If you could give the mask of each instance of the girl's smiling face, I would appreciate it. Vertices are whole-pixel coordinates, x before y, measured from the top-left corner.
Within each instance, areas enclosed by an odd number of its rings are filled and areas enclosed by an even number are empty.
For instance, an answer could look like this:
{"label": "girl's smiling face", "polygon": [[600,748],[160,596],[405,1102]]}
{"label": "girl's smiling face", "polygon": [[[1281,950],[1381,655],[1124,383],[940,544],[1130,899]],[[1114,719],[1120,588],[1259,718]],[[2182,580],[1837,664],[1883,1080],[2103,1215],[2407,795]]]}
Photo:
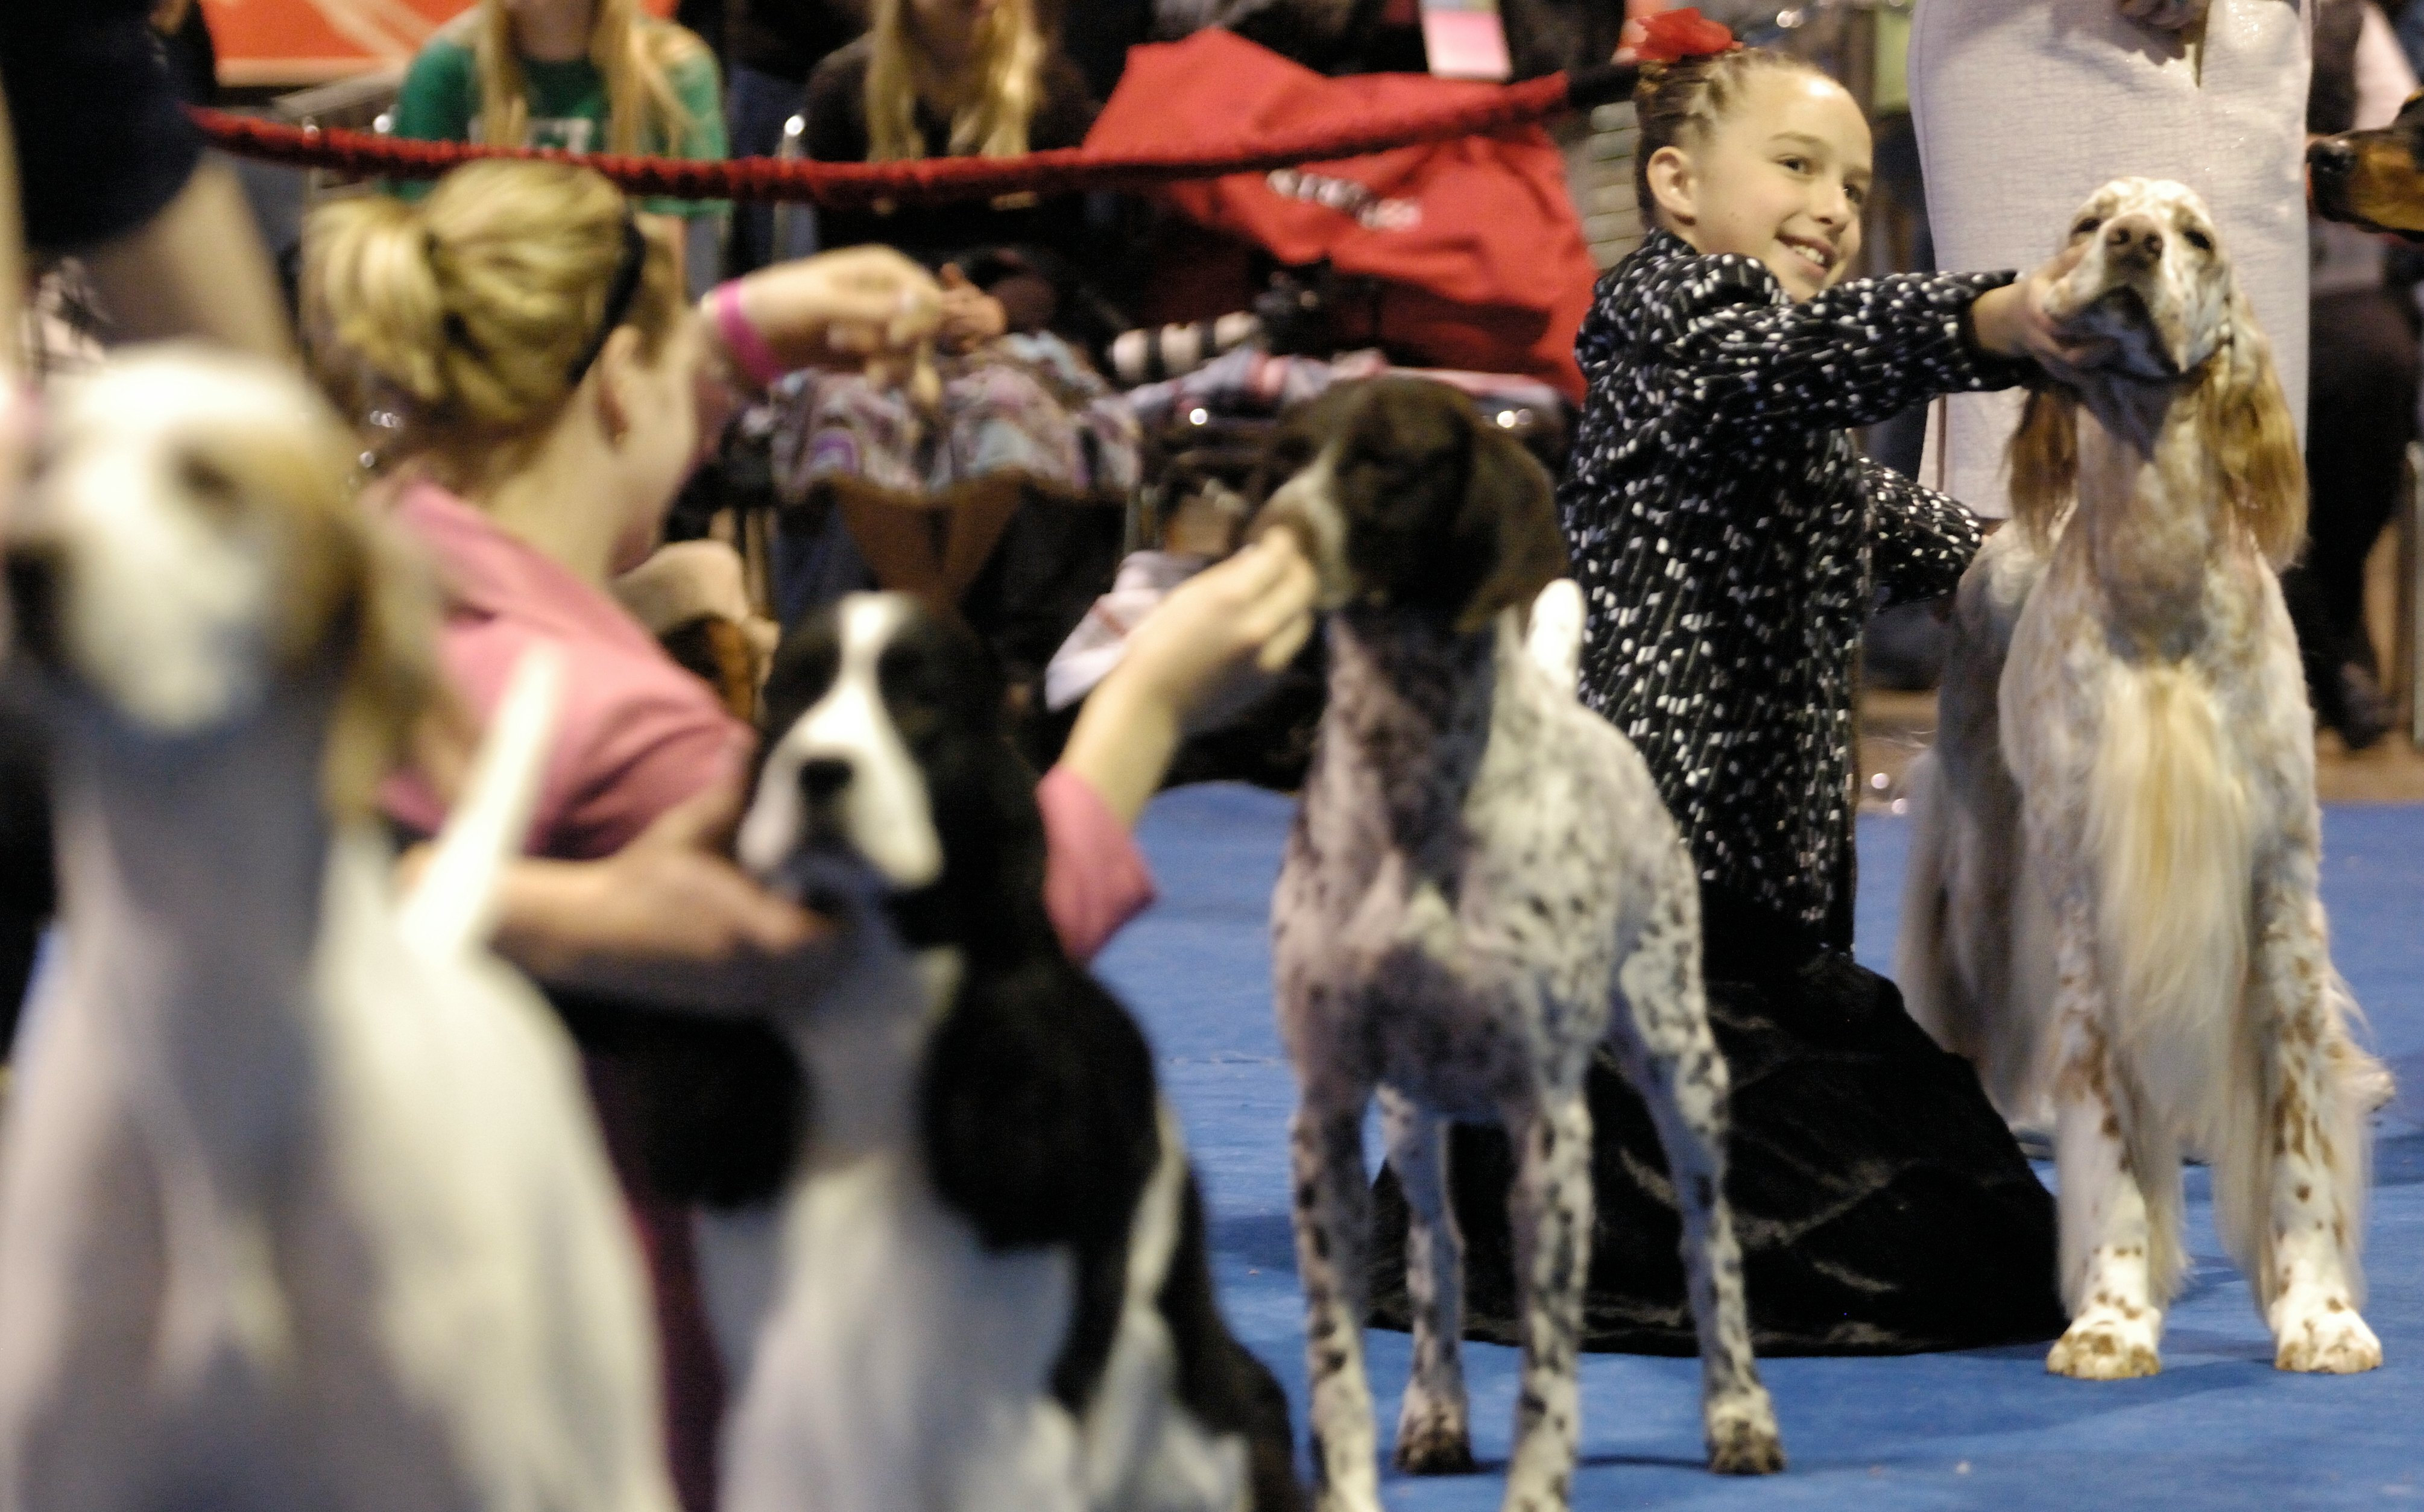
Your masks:
{"label": "girl's smiling face", "polygon": [[1859,251],[1861,213],[1873,175],[1871,133],[1861,112],[1842,87],[1829,79],[1796,70],[1768,69],[1747,74],[1730,109],[1682,145],[1660,148],[1648,164],[1648,178],[1666,227],[1704,255],[1732,253],[1757,259],[1771,270],[1795,302],[1810,298],[1842,279]]}

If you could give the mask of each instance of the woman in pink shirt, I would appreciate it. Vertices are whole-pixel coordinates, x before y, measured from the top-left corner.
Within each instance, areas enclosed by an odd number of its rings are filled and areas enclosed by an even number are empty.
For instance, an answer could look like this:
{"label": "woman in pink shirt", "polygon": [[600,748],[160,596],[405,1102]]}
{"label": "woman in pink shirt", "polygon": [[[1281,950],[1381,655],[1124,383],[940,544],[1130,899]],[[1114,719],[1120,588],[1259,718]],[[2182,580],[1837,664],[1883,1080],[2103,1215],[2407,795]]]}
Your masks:
{"label": "woman in pink shirt", "polygon": [[[523,649],[543,642],[565,658],[566,693],[528,850],[508,886],[499,945],[566,1000],[585,991],[629,999],[729,1004],[761,998],[806,965],[817,920],[751,883],[724,856],[754,738],[608,594],[610,577],[643,560],[731,396],[791,366],[886,367],[934,329],[940,292],[915,263],[873,247],[768,269],[686,308],[672,247],[641,226],[622,195],[598,175],[554,164],[486,162],[455,170],[418,205],[370,196],[317,212],[306,237],[307,313],[323,370],[355,405],[398,417],[390,508],[435,559],[448,600],[441,658],[469,711],[485,720]],[[1086,959],[1153,895],[1127,830],[1164,770],[1189,706],[1239,669],[1283,664],[1308,632],[1312,572],[1286,544],[1272,544],[1205,574],[1140,633],[1125,665],[1103,685],[1038,795],[1048,833],[1047,904],[1072,956]],[[665,1351],[669,1440],[677,1484],[689,1512],[710,1508],[720,1379],[698,1304],[687,1212],[654,1194],[633,1149],[646,1086],[645,1058],[605,1034],[591,1036],[589,1064],[609,1143],[648,1249]],[[389,812],[407,831],[434,832],[446,802],[423,777],[402,776],[388,792]]]}

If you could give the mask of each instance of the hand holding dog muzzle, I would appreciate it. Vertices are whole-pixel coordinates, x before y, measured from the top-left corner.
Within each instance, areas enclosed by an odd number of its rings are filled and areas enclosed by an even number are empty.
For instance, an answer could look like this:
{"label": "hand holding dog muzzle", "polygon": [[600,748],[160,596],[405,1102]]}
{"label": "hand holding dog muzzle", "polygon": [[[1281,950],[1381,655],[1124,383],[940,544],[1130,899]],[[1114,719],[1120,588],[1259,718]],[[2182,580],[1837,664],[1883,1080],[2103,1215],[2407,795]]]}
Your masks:
{"label": "hand holding dog muzzle", "polygon": [[2096,367],[2112,355],[2113,342],[2101,338],[2079,339],[2066,332],[2051,311],[2057,292],[2086,255],[2087,243],[2075,243],[2015,282],[1981,295],[1972,308],[1972,328],[1979,346],[1997,355],[2033,360],[2058,381],[2076,385],[2082,371]]}
{"label": "hand holding dog muzzle", "polygon": [[1292,661],[1312,632],[1316,575],[1291,531],[1274,531],[1181,584],[1138,626],[1116,665],[1088,699],[1060,760],[1084,778],[1123,823],[1133,823],[1158,787],[1182,738],[1241,713],[1268,690],[1268,680]]}
{"label": "hand holding dog muzzle", "polygon": [[598,862],[521,861],[507,877],[499,950],[542,980],[702,1010],[747,1012],[773,999],[793,972],[823,969],[816,945],[830,934],[825,921],[758,885],[729,859],[729,842],[742,809],[743,791],[738,780],[722,783],[666,811],[620,851]]}

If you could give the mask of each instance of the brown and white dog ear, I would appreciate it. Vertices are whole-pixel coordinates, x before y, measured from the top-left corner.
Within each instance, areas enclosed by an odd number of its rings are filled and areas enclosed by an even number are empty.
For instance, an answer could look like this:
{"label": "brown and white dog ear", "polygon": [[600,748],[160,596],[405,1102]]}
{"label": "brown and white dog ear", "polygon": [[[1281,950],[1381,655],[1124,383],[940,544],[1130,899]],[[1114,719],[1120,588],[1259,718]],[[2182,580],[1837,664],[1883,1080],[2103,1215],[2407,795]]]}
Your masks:
{"label": "brown and white dog ear", "polygon": [[328,813],[343,820],[371,814],[378,785],[404,759],[438,695],[436,597],[426,573],[356,491],[353,446],[331,414],[271,435],[206,437],[192,442],[183,462],[185,489],[204,507],[256,510],[290,557],[271,650],[282,665],[297,671],[325,660],[337,664],[341,681],[324,749],[323,795]]}
{"label": "brown and white dog ear", "polygon": [[2032,546],[2041,552],[2050,548],[2055,528],[2075,499],[2078,459],[2078,401],[2072,390],[2057,387],[2032,390],[2007,450],[2012,515]]}
{"label": "brown and white dog ear", "polygon": [[2209,362],[2198,395],[2199,422],[2219,480],[2257,548],[2276,569],[2294,558],[2304,536],[2307,488],[2303,458],[2292,414],[2275,371],[2269,343],[2243,292],[2233,287],[2229,304],[2230,327],[2224,345]]}
{"label": "brown and white dog ear", "polygon": [[1464,496],[1449,540],[1440,545],[1468,561],[1489,565],[1457,619],[1458,631],[1468,634],[1488,628],[1505,608],[1527,608],[1544,586],[1566,574],[1569,558],[1555,511],[1554,484],[1541,465],[1512,437],[1475,422]]}
{"label": "brown and white dog ear", "polygon": [[343,596],[328,627],[348,639],[341,647],[342,679],[324,751],[323,782],[327,809],[340,820],[362,819],[373,813],[380,782],[415,754],[428,719],[453,710],[443,698],[436,654],[437,597],[427,573],[378,521],[350,503],[334,520],[335,552],[343,559]]}

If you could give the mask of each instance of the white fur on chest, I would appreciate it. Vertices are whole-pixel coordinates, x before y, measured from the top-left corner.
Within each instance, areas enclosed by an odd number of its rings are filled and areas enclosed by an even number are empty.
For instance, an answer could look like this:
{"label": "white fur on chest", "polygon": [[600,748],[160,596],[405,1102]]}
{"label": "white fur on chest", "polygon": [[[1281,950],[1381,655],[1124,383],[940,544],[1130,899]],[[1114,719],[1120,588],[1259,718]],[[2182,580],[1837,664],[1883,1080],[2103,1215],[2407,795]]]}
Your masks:
{"label": "white fur on chest", "polygon": [[732,1427],[733,1442],[780,1445],[784,1452],[733,1456],[726,1504],[735,1512],[789,1512],[803,1507],[967,1509],[996,1505],[1076,1506],[1077,1438],[1074,1422],[1043,1390],[1070,1322],[1073,1271],[1065,1250],[985,1253],[966,1222],[937,1202],[914,1147],[878,1150],[806,1177],[789,1202],[782,1241],[789,1285],[758,1346],[755,1371]]}
{"label": "white fur on chest", "polygon": [[925,1168],[917,1116],[919,1069],[933,1025],[958,987],[959,957],[946,948],[909,954],[870,925],[799,1042],[816,1090],[817,1126],[809,1156],[787,1198],[779,1233],[781,1291],[758,1338],[748,1385],[730,1426],[726,1506],[735,1512],[786,1512],[805,1506],[939,1509],[1016,1504],[1057,1509],[1080,1483],[1076,1424],[1045,1392],[1074,1310],[1074,1261],[1064,1249],[988,1253],[966,1220],[939,1202]]}

